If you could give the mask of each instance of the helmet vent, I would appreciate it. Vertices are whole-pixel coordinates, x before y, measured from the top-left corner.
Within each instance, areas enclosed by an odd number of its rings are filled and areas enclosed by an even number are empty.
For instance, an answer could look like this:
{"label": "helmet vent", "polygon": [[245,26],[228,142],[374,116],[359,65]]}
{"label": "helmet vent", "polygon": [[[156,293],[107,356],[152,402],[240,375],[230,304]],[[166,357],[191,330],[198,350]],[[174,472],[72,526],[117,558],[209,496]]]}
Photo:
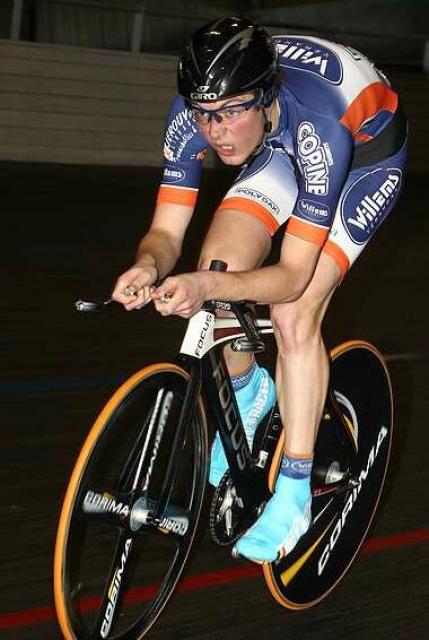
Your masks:
{"label": "helmet vent", "polygon": [[227,50],[231,48],[235,43],[241,41],[240,45],[238,49],[240,51],[244,50],[248,46],[252,36],[254,29],[253,27],[249,27],[243,31],[239,32],[228,41],[217,54],[209,66],[206,72],[208,74],[212,68],[216,63],[224,54]]}

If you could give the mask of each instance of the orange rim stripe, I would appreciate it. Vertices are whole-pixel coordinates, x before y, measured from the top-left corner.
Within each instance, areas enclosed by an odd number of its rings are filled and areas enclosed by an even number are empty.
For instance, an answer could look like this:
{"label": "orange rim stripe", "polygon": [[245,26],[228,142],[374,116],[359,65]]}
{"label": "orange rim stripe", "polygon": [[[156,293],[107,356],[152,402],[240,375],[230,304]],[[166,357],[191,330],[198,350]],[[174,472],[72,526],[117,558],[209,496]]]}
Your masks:
{"label": "orange rim stripe", "polygon": [[326,239],[329,233],[329,229],[322,228],[303,221],[293,216],[289,221],[287,227],[287,234],[292,235],[321,247],[325,244]]}
{"label": "orange rim stripe", "polygon": [[273,215],[263,206],[257,203],[251,201],[245,198],[237,197],[233,197],[224,199],[218,208],[218,211],[230,209],[246,213],[257,219],[264,224],[271,236],[276,232],[280,225]]}
{"label": "orange rim stripe", "polygon": [[184,205],[192,207],[195,207],[198,195],[198,190],[179,187],[174,187],[161,185],[158,192],[157,202],[165,202]]}
{"label": "orange rim stripe", "polygon": [[275,482],[276,484],[277,477],[281,462],[284,447],[285,437],[285,428],[284,425],[279,438],[273,458],[269,473],[268,479],[268,483],[270,491],[274,493]]}
{"label": "orange rim stripe", "polygon": [[[66,535],[69,529],[71,510],[77,487],[85,468],[85,464],[93,449],[101,432],[110,416],[125,396],[143,379],[157,372],[166,370],[175,372],[187,379],[190,375],[174,363],[158,363],[144,368],[136,372],[119,387],[105,405],[92,427],[84,443],[74,467],[63,502],[57,533],[54,556],[54,599],[58,622],[64,636],[65,640],[76,640],[71,630],[64,600],[63,591],[63,580],[62,569]],[[199,396],[199,404],[202,415],[205,422],[205,413],[201,398]]]}
{"label": "orange rim stripe", "polygon": [[[265,563],[263,566],[264,577],[268,587],[272,595],[279,604],[291,610],[301,610],[306,609],[319,602],[331,592],[340,581],[355,558],[361,546],[360,544],[345,570],[328,591],[314,601],[303,604],[297,604],[287,599],[281,592],[274,577],[271,563]],[[344,352],[355,347],[360,348],[365,348],[374,353],[380,360],[386,372],[390,395],[390,403],[392,411],[391,425],[393,421],[393,397],[389,374],[383,358],[379,351],[375,347],[369,343],[361,340],[351,340],[339,345],[330,351],[330,357],[333,361]],[[309,556],[308,553],[299,559],[293,566],[299,570]],[[277,462],[276,458],[279,447],[277,445],[270,471],[270,478],[274,475],[273,470]],[[312,553],[317,545],[324,536],[332,523],[332,520],[321,536],[311,548]],[[289,578],[288,570],[286,570],[281,577],[284,584]],[[362,539],[364,540],[372,521],[372,517]]]}
{"label": "orange rim stripe", "polygon": [[374,353],[384,362],[383,357],[379,351],[370,343],[364,340],[358,339],[352,339],[338,345],[332,349],[329,353],[330,358],[334,359],[340,355],[344,352],[352,348],[361,347],[365,348]]}
{"label": "orange rim stripe", "polygon": [[324,538],[331,526],[335,519],[334,517],[319,537],[309,549],[292,565],[286,570],[282,572],[281,577],[282,583],[286,586],[291,582],[301,568],[311,556],[320,543]]}
{"label": "orange rim stripe", "polygon": [[382,82],[375,82],[366,87],[353,101],[349,106],[343,115],[340,121],[351,132],[353,136],[356,136],[358,130],[364,121],[376,115],[378,111],[383,109],[394,113],[398,105],[398,97],[395,92]]}

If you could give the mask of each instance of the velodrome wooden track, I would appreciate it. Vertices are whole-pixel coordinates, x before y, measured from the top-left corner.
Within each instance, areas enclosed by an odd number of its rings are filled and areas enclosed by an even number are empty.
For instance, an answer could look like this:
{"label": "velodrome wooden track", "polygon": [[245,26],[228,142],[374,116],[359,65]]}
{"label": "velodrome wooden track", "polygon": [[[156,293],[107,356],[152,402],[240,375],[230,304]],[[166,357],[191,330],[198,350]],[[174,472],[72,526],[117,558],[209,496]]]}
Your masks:
{"label": "velodrome wooden track", "polygon": [[[76,298],[108,296],[114,278],[131,263],[138,237],[146,227],[160,172],[143,168],[110,168],[0,163],[2,182],[2,241],[1,338],[0,591],[0,636],[2,640],[61,640],[52,607],[52,552],[60,502],[79,446],[96,413],[119,381],[146,363],[172,358],[184,325],[180,319],[160,321],[153,310],[131,315],[117,309],[103,315],[81,316],[74,313],[72,303]],[[205,536],[199,544],[187,574],[186,589],[177,594],[149,637],[155,640],[195,639],[202,640],[322,640],[338,637],[350,640],[422,640],[429,638],[428,587],[428,488],[429,338],[427,313],[428,277],[428,168],[425,163],[409,174],[401,203],[338,291],[324,327],[328,347],[352,337],[373,341],[388,358],[395,391],[396,423],[392,463],[381,508],[366,547],[341,585],[322,604],[306,612],[291,612],[278,607],[268,593],[257,569],[243,561],[235,561]],[[230,178],[226,172],[205,175],[198,215],[192,225],[180,269],[192,268],[207,220],[206,210],[213,210]]]}

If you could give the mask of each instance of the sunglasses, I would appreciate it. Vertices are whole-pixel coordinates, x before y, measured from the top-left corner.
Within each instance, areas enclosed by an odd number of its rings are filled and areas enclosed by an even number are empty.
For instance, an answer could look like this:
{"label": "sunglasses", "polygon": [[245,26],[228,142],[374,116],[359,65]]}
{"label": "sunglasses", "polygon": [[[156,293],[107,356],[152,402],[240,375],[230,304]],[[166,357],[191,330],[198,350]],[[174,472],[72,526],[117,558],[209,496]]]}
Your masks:
{"label": "sunglasses", "polygon": [[194,104],[190,105],[192,116],[196,123],[201,126],[207,126],[213,118],[218,123],[230,124],[234,122],[238,119],[250,109],[259,103],[259,98],[256,97],[248,101],[236,104],[229,105],[213,110],[208,110]]}

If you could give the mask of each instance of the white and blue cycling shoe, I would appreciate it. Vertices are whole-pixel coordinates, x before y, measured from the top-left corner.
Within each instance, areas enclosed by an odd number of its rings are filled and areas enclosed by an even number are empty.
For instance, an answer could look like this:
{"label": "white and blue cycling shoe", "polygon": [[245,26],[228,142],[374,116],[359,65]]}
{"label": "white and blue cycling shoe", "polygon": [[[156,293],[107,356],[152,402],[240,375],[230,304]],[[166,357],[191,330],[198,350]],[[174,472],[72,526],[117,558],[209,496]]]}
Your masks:
{"label": "white and blue cycling shoe", "polygon": [[[235,391],[238,406],[250,449],[252,448],[253,441],[256,430],[259,424],[274,405],[276,400],[275,385],[270,375],[267,370],[254,364],[247,384]],[[212,444],[209,478],[209,483],[216,487],[227,470],[228,466],[223,446],[220,439],[218,431]]]}
{"label": "white and blue cycling shoe", "polygon": [[289,553],[309,528],[311,520],[311,491],[309,478],[298,479],[279,475],[276,485],[275,492],[267,504],[262,514],[251,528],[242,536],[233,549],[234,557],[241,556],[258,563],[272,562]]}

